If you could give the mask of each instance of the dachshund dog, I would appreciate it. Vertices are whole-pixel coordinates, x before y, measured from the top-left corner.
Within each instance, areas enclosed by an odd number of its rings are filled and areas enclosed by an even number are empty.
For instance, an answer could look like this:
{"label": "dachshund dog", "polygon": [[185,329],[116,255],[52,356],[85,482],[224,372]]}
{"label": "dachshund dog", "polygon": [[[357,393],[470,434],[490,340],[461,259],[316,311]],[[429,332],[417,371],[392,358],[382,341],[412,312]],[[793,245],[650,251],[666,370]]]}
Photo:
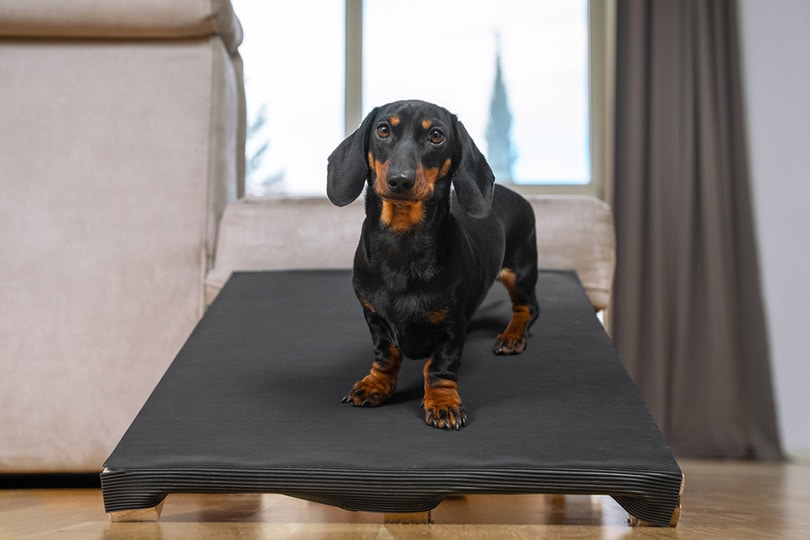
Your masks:
{"label": "dachshund dog", "polygon": [[526,348],[528,329],[540,313],[536,297],[537,261],[535,222],[532,207],[523,197],[495,183],[493,172],[459,120],[444,108],[426,102],[411,100],[391,103],[374,109],[363,121],[360,127],[340,144],[328,158],[327,194],[333,204],[343,207],[358,198],[366,185],[366,217],[353,263],[353,286],[371,333],[375,357],[370,373],[356,383],[342,401],[358,406],[380,406],[394,393],[403,357],[424,360],[424,407],[426,423],[438,428],[460,430],[468,421],[458,390],[457,377],[469,321],[496,279],[500,279],[510,295],[513,315],[505,330],[497,336],[493,351],[499,355],[519,354]]}

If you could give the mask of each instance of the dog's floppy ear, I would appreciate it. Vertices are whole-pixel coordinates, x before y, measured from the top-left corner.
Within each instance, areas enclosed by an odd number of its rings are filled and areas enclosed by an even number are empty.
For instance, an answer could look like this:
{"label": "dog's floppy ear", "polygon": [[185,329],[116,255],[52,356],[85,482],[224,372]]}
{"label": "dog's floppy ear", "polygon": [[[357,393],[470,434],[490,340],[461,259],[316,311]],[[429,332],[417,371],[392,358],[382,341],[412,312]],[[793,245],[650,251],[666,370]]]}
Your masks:
{"label": "dog's floppy ear", "polygon": [[491,210],[495,178],[493,173],[484,156],[479,150],[461,122],[455,119],[454,124],[457,142],[454,154],[454,161],[457,165],[452,180],[457,200],[465,213],[475,218],[483,218],[488,216]]}
{"label": "dog's floppy ear", "polygon": [[368,148],[368,139],[372,123],[376,115],[377,109],[376,107],[365,118],[358,129],[341,142],[328,158],[327,173],[327,196],[332,203],[338,206],[344,206],[354,201],[361,193],[369,173],[369,167],[366,155]]}

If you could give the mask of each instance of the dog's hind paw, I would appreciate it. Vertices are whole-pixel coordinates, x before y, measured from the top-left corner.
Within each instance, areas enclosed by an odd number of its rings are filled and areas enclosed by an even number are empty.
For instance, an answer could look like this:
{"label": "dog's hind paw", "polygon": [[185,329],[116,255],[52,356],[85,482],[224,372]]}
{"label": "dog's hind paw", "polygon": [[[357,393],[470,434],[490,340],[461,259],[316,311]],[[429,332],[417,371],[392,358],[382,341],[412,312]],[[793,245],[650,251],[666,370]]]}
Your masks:
{"label": "dog's hind paw", "polygon": [[507,327],[502,333],[498,335],[493,350],[494,354],[499,355],[514,355],[522,353],[526,348],[527,344],[528,330],[536,315],[537,309],[528,305],[520,304],[516,304],[512,306],[513,315]]}
{"label": "dog's hind paw", "polygon": [[516,355],[525,351],[527,343],[526,337],[515,338],[509,337],[502,334],[497,337],[494,347],[493,345],[493,353],[497,355]]}

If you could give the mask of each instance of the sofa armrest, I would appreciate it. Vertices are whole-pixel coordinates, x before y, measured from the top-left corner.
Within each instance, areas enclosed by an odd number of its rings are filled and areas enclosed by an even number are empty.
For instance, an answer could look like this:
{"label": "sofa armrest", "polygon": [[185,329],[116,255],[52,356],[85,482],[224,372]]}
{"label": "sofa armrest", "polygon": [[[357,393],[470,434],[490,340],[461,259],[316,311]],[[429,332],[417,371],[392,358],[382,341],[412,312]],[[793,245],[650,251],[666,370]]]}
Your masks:
{"label": "sofa armrest", "polygon": [[226,0],[167,2],[159,0],[0,1],[0,78],[3,92],[0,105],[0,245],[4,263],[0,264],[0,306],[14,317],[0,317],[0,400],[0,472],[97,472],[204,311],[204,277],[213,258],[219,219],[226,204],[235,199],[243,182],[245,122],[241,62],[236,46],[238,24]]}
{"label": "sofa armrest", "polygon": [[537,222],[538,264],[541,269],[575,269],[596,311],[603,311],[609,307],[615,268],[615,236],[612,210],[608,204],[598,199],[587,196],[560,195],[556,196],[527,196],[533,207]]}

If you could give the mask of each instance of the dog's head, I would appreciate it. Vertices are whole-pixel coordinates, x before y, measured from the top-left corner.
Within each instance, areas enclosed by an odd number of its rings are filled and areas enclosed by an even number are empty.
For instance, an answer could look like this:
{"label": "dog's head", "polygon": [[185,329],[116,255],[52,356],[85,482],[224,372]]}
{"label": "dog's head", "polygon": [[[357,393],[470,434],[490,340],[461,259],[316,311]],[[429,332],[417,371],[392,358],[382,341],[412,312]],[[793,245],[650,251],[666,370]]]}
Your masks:
{"label": "dog's head", "polygon": [[494,176],[484,157],[472,140],[461,122],[444,108],[426,102],[411,100],[391,103],[372,110],[357,130],[348,137],[333,151],[328,160],[327,195],[335,205],[343,206],[355,200],[361,193],[366,183],[382,200],[408,203],[425,201],[436,195],[437,184],[446,180],[452,181],[460,207],[472,217],[485,218],[490,212],[493,192]]}

